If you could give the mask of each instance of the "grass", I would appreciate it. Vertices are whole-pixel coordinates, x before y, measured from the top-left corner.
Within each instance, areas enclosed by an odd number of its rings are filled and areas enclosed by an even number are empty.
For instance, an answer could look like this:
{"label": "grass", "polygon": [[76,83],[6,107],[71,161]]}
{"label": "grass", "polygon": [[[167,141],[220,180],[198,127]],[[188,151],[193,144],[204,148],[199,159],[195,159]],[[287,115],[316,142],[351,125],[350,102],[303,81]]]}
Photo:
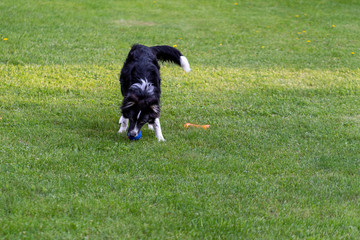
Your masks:
{"label": "grass", "polygon": [[360,20],[359,4],[357,1],[325,0],[315,3],[309,0],[301,1],[266,1],[260,0],[238,1],[238,5],[229,0],[195,1],[155,1],[151,0],[141,1],[82,1],[78,2],[68,1],[31,1],[1,1],[0,8],[2,15],[0,20],[1,36],[9,39],[6,43],[2,42],[1,46],[3,53],[0,57],[0,62],[15,64],[93,64],[121,64],[131,45],[136,42],[149,45],[162,44],[177,45],[189,59],[192,64],[229,66],[234,67],[262,67],[309,68],[315,69],[324,68],[358,68],[357,60],[360,53],[358,37],[360,33],[359,28],[353,23]]}
{"label": "grass", "polygon": [[[359,27],[355,24],[359,5],[356,1],[323,1],[314,6],[313,1],[243,1],[235,5],[233,1],[120,1],[42,2],[34,1],[0,2],[1,20],[0,67],[0,239],[225,239],[358,239],[360,235],[359,187],[360,135],[360,73],[358,66]],[[135,42],[151,45],[164,44],[176,45],[188,57],[193,71],[186,75],[181,68],[168,64],[162,66],[163,89],[161,122],[166,142],[158,143],[152,132],[144,128],[141,141],[131,142],[123,135],[117,135],[120,104],[121,100],[118,79],[120,68],[130,46]],[[210,129],[183,129],[186,122],[210,124]]]}

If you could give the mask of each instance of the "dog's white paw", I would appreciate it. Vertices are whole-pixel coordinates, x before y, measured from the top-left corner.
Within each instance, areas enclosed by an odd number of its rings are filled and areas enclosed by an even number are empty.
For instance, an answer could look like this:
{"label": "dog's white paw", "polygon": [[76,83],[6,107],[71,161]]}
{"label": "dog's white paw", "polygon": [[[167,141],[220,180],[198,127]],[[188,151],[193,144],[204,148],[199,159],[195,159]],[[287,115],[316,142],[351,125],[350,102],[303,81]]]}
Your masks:
{"label": "dog's white paw", "polygon": [[162,142],[166,141],[163,136],[159,137],[158,138],[158,142]]}
{"label": "dog's white paw", "polygon": [[127,128],[121,127],[120,128],[118,132],[119,134],[123,134],[122,133],[126,132]]}
{"label": "dog's white paw", "polygon": [[148,129],[154,131],[154,126],[152,124],[148,124]]}
{"label": "dog's white paw", "polygon": [[128,126],[128,122],[129,120],[125,118],[122,116],[121,116],[119,120],[119,124],[121,124],[120,128],[118,132],[120,134],[124,132],[126,132]]}

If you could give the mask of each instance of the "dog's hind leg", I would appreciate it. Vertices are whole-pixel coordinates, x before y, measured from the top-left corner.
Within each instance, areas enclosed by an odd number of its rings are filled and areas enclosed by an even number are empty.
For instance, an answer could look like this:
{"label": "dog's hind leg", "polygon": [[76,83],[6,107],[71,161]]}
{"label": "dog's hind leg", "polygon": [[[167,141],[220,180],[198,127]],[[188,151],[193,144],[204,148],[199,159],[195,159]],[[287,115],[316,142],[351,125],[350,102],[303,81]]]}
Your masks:
{"label": "dog's hind leg", "polygon": [[126,131],[128,126],[128,121],[129,121],[128,119],[123,117],[122,115],[119,120],[119,124],[121,124],[120,128],[118,132],[118,133],[122,133]]}
{"label": "dog's hind leg", "polygon": [[150,124],[149,122],[148,127],[148,129],[154,131],[154,124]]}
{"label": "dog's hind leg", "polygon": [[155,135],[158,139],[159,143],[161,141],[165,141],[165,140],[162,134],[160,123],[159,118],[156,118],[155,121],[154,125]]}

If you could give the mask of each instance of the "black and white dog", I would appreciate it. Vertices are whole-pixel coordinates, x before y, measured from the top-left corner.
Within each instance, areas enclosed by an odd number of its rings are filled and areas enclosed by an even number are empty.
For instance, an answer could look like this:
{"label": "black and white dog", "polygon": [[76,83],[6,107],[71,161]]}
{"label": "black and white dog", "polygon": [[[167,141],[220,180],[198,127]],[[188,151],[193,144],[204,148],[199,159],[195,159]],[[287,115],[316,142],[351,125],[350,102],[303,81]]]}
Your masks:
{"label": "black and white dog", "polygon": [[160,98],[161,90],[160,86],[161,82],[158,60],[166,61],[170,61],[179,65],[188,73],[190,70],[190,66],[186,57],[182,55],[180,51],[173,47],[167,46],[157,46],[149,47],[137,44],[131,47],[131,49],[121,71],[120,77],[121,91],[124,98],[121,107],[122,115],[119,121],[120,126],[119,133],[127,132],[129,136],[134,137],[138,135],[140,130],[144,124],[148,123],[150,129],[155,130],[155,135],[160,142],[165,140],[162,134],[159,118],[160,114]]}

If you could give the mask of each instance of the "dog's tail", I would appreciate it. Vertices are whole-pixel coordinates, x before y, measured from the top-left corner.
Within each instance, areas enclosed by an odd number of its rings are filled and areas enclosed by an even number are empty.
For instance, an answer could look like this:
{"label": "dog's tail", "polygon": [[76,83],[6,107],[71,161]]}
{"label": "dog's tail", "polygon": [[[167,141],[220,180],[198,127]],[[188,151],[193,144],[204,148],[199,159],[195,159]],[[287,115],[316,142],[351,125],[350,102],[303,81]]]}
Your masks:
{"label": "dog's tail", "polygon": [[176,48],[165,45],[161,46],[155,46],[151,47],[152,52],[156,55],[157,59],[164,61],[170,61],[175,63],[182,67],[186,72],[190,72],[191,71],[189,62],[188,61],[186,57],[182,55],[180,51],[177,49]]}

